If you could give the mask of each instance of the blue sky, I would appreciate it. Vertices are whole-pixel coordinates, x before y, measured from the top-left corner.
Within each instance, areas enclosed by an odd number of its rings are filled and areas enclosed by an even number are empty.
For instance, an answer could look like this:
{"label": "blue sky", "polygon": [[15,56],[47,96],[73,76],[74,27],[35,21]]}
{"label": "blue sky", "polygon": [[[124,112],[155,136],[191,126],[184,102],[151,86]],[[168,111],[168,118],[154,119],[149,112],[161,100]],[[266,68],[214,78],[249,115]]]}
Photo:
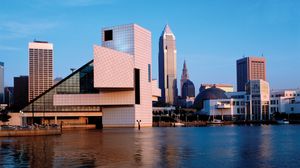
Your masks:
{"label": "blue sky", "polygon": [[132,23],[136,23],[146,28],[152,32],[152,42],[153,78],[157,78],[158,68],[157,62],[158,48],[158,39],[166,23],[168,23],[176,37],[177,43],[177,75],[180,80],[183,60],[186,59],[190,77],[194,83],[197,91],[201,83],[227,83],[236,85],[236,78],[235,61],[243,56],[264,55],[267,60],[267,78],[272,89],[292,88],[300,88],[300,1],[296,0],[192,0],[188,1],[176,0],[58,0],[47,1],[39,0],[1,0],[0,11],[0,61],[5,62],[5,86],[13,86],[13,76],[28,75],[28,57],[27,50],[28,42],[34,39],[48,41],[54,43],[54,77],[65,77],[71,72],[69,68],[78,68],[93,58],[92,46],[100,43],[100,31],[102,27]]}

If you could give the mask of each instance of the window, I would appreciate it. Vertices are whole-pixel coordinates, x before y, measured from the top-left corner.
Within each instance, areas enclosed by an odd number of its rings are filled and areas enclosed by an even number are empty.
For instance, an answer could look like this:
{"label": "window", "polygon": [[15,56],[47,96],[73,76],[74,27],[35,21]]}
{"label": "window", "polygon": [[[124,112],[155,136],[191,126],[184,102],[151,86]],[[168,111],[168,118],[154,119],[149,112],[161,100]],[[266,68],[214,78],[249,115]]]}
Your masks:
{"label": "window", "polygon": [[167,74],[167,88],[169,88],[169,76]]}
{"label": "window", "polygon": [[138,69],[134,69],[135,86],[135,104],[140,104],[140,70]]}
{"label": "window", "polygon": [[294,111],[294,107],[291,107],[291,111]]}
{"label": "window", "polygon": [[151,66],[152,65],[148,64],[148,81],[151,82]]}
{"label": "window", "polygon": [[113,40],[113,31],[111,30],[105,30],[104,33],[104,41],[109,41]]}

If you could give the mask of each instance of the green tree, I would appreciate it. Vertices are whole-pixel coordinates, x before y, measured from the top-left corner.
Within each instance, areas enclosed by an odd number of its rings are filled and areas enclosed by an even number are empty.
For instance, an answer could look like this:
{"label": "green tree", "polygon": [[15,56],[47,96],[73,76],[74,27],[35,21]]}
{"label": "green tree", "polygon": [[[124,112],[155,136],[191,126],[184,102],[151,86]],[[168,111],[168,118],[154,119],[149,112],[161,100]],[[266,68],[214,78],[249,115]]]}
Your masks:
{"label": "green tree", "polygon": [[0,115],[0,121],[4,122],[2,123],[8,122],[11,117],[12,116],[8,115],[8,111],[6,110],[1,110]]}

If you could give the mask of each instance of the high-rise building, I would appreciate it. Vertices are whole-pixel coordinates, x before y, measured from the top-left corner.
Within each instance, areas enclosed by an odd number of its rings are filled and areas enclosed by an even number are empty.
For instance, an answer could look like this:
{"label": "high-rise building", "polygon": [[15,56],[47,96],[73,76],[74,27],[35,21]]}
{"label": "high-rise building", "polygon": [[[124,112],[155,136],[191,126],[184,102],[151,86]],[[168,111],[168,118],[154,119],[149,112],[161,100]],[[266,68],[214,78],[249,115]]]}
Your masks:
{"label": "high-rise building", "polygon": [[258,79],[266,80],[266,62],[265,58],[261,57],[248,57],[244,58],[237,60],[236,64],[237,72],[237,91],[245,91],[245,87],[246,83],[250,80],[260,80]]}
{"label": "high-rise building", "polygon": [[29,94],[29,101],[30,101],[48,89],[53,85],[53,45],[54,44],[43,41],[33,41],[35,42],[30,42],[28,48],[29,46],[29,91],[28,96]]}
{"label": "high-rise building", "polygon": [[0,103],[4,103],[4,63],[2,62],[0,62]]}
{"label": "high-rise building", "polygon": [[17,112],[18,111],[22,108],[26,106],[28,102],[28,76],[20,76],[18,77],[14,77],[14,108]]}
{"label": "high-rise building", "polygon": [[182,91],[183,87],[182,89],[184,83],[189,79],[188,70],[187,69],[186,62],[184,59],[184,62],[182,72],[180,83],[181,84],[180,87],[181,92],[181,96],[183,96],[183,89]]}
{"label": "high-rise building", "polygon": [[176,56],[177,52],[176,47],[176,41],[175,36],[168,25],[166,25],[160,37],[159,42],[159,89],[160,87],[162,93],[161,96],[160,101],[164,103],[171,104],[171,105],[176,104],[177,96],[178,96],[177,89],[177,84],[176,63]]}

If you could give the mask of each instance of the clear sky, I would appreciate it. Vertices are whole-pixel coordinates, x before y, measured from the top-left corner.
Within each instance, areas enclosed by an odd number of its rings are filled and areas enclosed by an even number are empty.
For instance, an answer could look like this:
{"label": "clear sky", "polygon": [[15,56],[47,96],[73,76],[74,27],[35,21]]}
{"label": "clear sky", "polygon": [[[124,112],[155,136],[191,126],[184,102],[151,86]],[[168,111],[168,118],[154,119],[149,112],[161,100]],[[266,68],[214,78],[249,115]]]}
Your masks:
{"label": "clear sky", "polygon": [[78,68],[93,58],[92,46],[100,43],[100,31],[102,27],[132,23],[136,23],[146,28],[152,32],[152,42],[153,78],[157,78],[158,68],[158,39],[166,23],[168,23],[176,37],[177,43],[177,76],[180,80],[183,60],[186,59],[190,77],[194,83],[197,91],[201,83],[227,83],[236,85],[236,75],[235,64],[236,60],[244,56],[264,56],[267,60],[267,78],[272,89],[292,88],[300,88],[300,0],[294,0],[159,0],[25,0],[1,0],[0,9],[0,61],[5,62],[5,86],[13,86],[13,76],[28,75],[28,43],[34,39],[48,41],[54,43],[54,77],[65,77],[71,72],[69,68]]}

